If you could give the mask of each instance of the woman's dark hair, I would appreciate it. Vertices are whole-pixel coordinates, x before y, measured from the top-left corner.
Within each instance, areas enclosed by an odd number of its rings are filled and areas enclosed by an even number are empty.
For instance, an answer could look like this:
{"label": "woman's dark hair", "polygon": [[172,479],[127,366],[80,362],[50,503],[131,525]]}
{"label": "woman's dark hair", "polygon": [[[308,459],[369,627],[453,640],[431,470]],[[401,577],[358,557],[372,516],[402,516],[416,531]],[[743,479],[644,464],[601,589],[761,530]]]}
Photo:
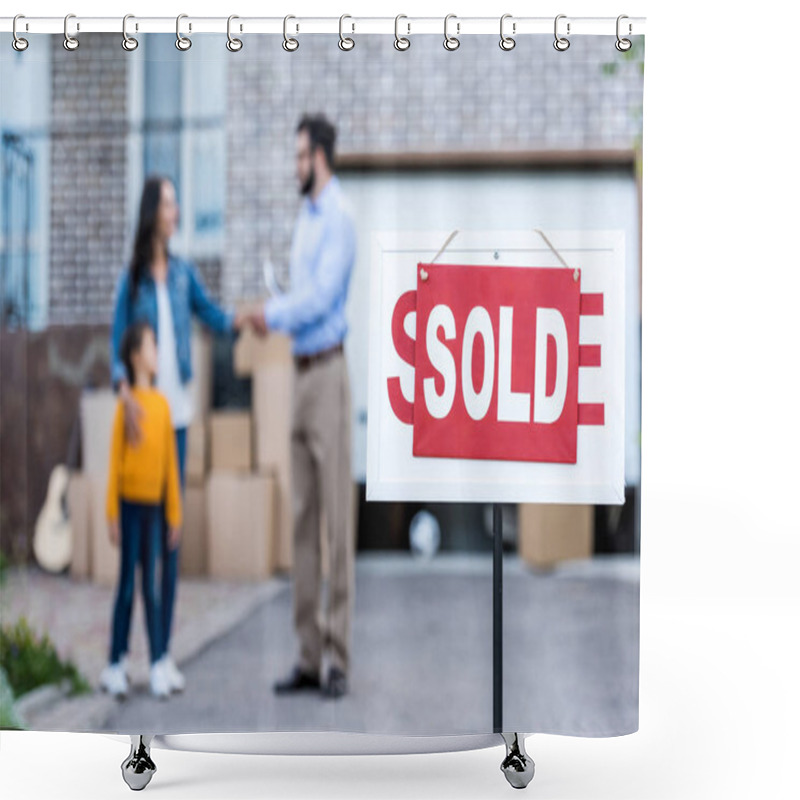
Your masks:
{"label": "woman's dark hair", "polygon": [[122,338],[120,348],[121,359],[125,367],[129,385],[133,386],[135,382],[135,377],[133,365],[133,356],[140,351],[145,331],[150,330],[155,335],[153,328],[146,320],[140,320],[127,327]]}
{"label": "woman's dark hair", "polygon": [[334,148],[336,136],[336,132],[334,127],[324,114],[306,114],[301,119],[296,130],[298,134],[303,130],[307,131],[310,139],[312,150],[318,145],[323,149],[328,167],[333,171],[334,163]]}
{"label": "woman's dark hair", "polygon": [[169,179],[160,175],[149,175],[145,181],[141,195],[137,227],[134,241],[132,258],[130,264],[130,293],[131,299],[135,298],[140,281],[152,262],[153,254],[153,238],[160,201],[162,184]]}

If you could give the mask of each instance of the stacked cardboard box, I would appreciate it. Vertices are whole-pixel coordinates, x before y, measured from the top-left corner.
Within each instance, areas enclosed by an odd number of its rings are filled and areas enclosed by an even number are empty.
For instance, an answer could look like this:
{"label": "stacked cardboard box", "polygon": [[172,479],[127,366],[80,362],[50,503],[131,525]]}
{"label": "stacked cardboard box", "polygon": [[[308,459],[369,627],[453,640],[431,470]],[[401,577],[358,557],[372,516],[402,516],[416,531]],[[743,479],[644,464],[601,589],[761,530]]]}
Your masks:
{"label": "stacked cardboard box", "polygon": [[74,485],[72,500],[74,507],[72,525],[77,561],[74,565],[74,572],[90,575],[93,582],[112,587],[117,581],[119,565],[119,550],[109,540],[106,512],[107,484],[113,420],[118,399],[110,388],[96,390],[86,390],[82,393],[80,403],[81,441],[83,471],[80,477],[74,476],[71,481]]}
{"label": "stacked cardboard box", "polygon": [[252,400],[254,449],[253,457],[256,470],[273,475],[275,487],[276,525],[273,559],[276,568],[285,572],[292,569],[292,554],[293,526],[290,441],[294,367],[291,352],[291,339],[275,333],[261,339],[247,328],[239,337],[234,352],[234,370],[238,376],[252,376]]}
{"label": "stacked cardboard box", "polygon": [[593,550],[594,522],[594,506],[588,505],[533,504],[523,504],[519,506],[518,530],[518,549],[520,558],[529,565],[538,569],[551,569],[564,560],[591,558]]}
{"label": "stacked cardboard box", "polygon": [[253,467],[253,435],[250,411],[237,409],[215,411],[209,416],[211,470],[227,470],[249,472]]}
{"label": "stacked cardboard box", "polygon": [[[214,578],[232,580],[253,580],[266,578],[275,571],[278,551],[276,540],[277,517],[280,499],[273,470],[262,468],[263,464],[258,454],[259,446],[257,419],[250,411],[237,409],[213,411],[208,416],[207,434],[210,469],[206,483],[207,573]],[[251,368],[245,365],[258,361],[262,341],[247,329],[238,338],[234,348],[234,370],[238,376],[252,373]]]}
{"label": "stacked cardboard box", "polygon": [[275,483],[271,474],[263,472],[244,472],[232,470],[215,470],[210,474],[207,485],[208,530],[208,570],[211,577],[229,580],[259,580],[270,576],[275,570],[273,538],[275,527]]}
{"label": "stacked cardboard box", "polygon": [[195,325],[192,332],[192,378],[191,387],[194,418],[187,429],[185,475],[185,487],[183,495],[183,527],[180,548],[179,567],[181,576],[206,576],[208,571],[207,540],[206,485],[209,468],[209,420],[212,392],[212,345],[211,336],[199,326]]}
{"label": "stacked cardboard box", "polygon": [[67,511],[72,534],[73,547],[70,565],[70,576],[77,580],[87,580],[91,578],[91,481],[83,472],[73,472],[70,476],[67,492]]}

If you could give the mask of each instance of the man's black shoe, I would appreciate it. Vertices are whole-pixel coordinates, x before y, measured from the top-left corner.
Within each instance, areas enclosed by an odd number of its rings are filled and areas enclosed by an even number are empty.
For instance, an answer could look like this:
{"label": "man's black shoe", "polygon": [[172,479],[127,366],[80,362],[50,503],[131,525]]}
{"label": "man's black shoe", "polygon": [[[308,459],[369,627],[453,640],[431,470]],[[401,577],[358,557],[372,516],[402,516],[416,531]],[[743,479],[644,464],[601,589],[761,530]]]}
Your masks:
{"label": "man's black shoe", "polygon": [[287,677],[274,683],[273,689],[276,694],[283,694],[305,690],[320,690],[320,681],[318,676],[304,671],[296,664]]}
{"label": "man's black shoe", "polygon": [[343,671],[336,667],[331,667],[328,673],[328,677],[326,682],[322,688],[322,692],[325,697],[332,698],[337,698],[343,696],[347,691],[347,680]]}

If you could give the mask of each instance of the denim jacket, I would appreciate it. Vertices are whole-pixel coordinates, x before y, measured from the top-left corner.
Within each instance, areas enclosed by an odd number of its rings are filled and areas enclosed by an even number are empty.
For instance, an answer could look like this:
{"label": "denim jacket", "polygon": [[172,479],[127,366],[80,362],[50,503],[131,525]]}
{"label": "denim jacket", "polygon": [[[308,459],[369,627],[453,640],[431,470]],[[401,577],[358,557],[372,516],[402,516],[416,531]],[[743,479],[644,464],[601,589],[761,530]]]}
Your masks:
{"label": "denim jacket", "polygon": [[[208,327],[217,332],[230,332],[233,327],[233,313],[222,310],[209,298],[195,269],[191,263],[170,254],[168,258],[167,285],[173,319],[179,371],[182,382],[186,383],[192,376],[190,341],[191,337],[191,316],[194,312]],[[135,300],[130,298],[130,271],[126,268],[118,281],[111,332],[111,380],[114,387],[127,376],[120,354],[121,339],[127,327],[135,321],[145,320],[152,326],[158,341],[158,314],[155,282],[147,270],[139,282]]]}

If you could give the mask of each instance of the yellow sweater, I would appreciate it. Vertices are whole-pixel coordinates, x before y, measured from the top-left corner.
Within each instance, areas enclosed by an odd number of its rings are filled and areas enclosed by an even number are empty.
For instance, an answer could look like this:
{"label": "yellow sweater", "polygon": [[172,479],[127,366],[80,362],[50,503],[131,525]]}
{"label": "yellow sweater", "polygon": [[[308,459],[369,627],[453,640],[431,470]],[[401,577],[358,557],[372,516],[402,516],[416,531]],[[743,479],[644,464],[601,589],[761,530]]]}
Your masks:
{"label": "yellow sweater", "polygon": [[164,396],[154,388],[133,387],[131,391],[141,407],[142,414],[140,418],[141,438],[135,447],[125,440],[124,427],[124,409],[121,399],[117,404],[113,425],[107,498],[107,516],[110,522],[119,518],[119,499],[141,503],[156,504],[166,501],[166,522],[172,527],[181,526],[182,512],[175,435],[171,422],[168,402]]}

